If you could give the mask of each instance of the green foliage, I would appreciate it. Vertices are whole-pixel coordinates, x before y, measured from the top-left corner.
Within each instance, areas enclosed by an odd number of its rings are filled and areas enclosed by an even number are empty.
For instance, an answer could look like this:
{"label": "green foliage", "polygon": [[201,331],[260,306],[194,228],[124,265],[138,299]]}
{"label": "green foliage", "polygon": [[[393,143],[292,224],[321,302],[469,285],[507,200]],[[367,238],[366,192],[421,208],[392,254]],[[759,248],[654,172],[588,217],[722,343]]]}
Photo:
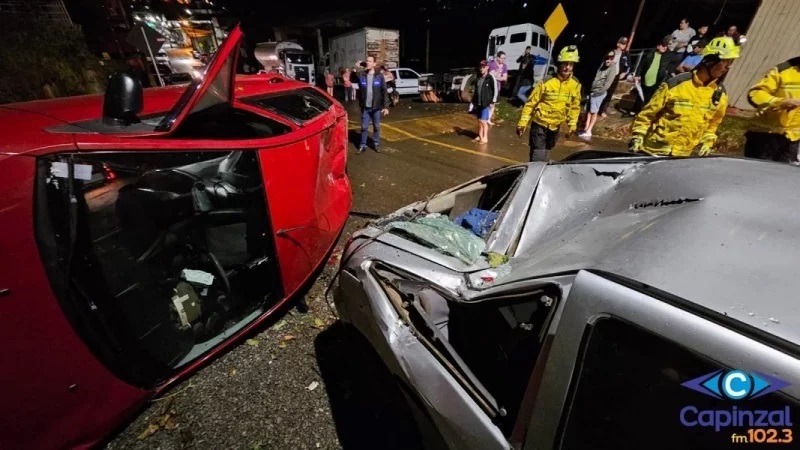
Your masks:
{"label": "green foliage", "polygon": [[5,17],[0,22],[5,37],[0,49],[0,103],[28,101],[47,97],[47,85],[54,96],[65,96],[85,94],[95,91],[104,84],[106,71],[98,59],[87,49],[82,32],[78,28],[36,20],[23,20]]}

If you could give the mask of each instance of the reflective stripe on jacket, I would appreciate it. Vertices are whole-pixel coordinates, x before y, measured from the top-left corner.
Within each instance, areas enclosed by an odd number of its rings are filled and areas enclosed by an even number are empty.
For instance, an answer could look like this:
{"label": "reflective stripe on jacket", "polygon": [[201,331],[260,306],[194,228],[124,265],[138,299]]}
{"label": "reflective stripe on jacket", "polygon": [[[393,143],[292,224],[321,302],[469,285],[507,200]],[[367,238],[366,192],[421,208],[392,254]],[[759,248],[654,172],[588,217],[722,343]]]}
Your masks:
{"label": "reflective stripe on jacket", "polygon": [[717,139],[716,131],[725,115],[728,104],[728,99],[723,86],[715,81],[704,87],[693,71],[674,77],[661,84],[651,100],[634,119],[632,132],[634,136],[643,136],[643,150],[654,155],[669,156],[690,156],[694,148],[699,144],[712,147]]}
{"label": "reflective stripe on jacket", "polygon": [[531,120],[539,125],[552,130],[557,130],[563,122],[567,122],[570,130],[577,130],[577,122],[580,114],[581,92],[581,83],[573,76],[562,82],[557,76],[536,85],[523,108],[517,127],[526,127]]}
{"label": "reflective stripe on jacket", "polygon": [[754,124],[757,128],[783,134],[791,141],[800,141],[800,109],[781,109],[773,108],[785,99],[800,98],[800,57],[781,64],[770,70],[768,74],[750,89],[747,97],[753,105],[761,111]]}

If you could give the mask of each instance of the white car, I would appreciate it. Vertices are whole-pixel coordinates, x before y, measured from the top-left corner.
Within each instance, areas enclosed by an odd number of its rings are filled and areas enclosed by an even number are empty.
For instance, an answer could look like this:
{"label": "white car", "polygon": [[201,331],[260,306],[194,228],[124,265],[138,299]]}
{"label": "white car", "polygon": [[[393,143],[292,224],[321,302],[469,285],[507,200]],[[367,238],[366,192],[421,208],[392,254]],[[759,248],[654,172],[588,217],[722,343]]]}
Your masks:
{"label": "white car", "polygon": [[432,74],[421,74],[409,68],[395,68],[390,70],[395,79],[398,95],[417,95],[420,91],[420,80],[423,80]]}

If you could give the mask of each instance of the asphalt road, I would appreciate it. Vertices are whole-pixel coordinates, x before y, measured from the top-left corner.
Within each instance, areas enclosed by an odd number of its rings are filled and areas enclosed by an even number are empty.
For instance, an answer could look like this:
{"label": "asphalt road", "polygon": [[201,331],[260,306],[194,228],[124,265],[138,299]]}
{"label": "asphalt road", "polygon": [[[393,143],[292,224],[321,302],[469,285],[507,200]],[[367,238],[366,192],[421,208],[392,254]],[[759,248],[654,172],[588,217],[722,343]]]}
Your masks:
{"label": "asphalt road", "polygon": [[[340,324],[322,296],[338,265],[338,249],[306,297],[311,311],[303,315],[293,308],[279,314],[261,331],[216,360],[148,406],[106,446],[111,449],[235,448],[240,449],[419,449],[418,437],[400,396],[372,351]],[[528,152],[525,142],[514,135],[515,124],[510,119],[491,130],[489,145],[473,144],[475,118],[466,114],[466,105],[416,103],[404,99],[384,120],[381,155],[370,150],[360,155],[355,154],[360,117],[351,104],[351,151],[348,168],[354,195],[354,211],[383,214],[505,165],[526,160]],[[559,144],[553,156],[559,158],[573,151],[591,148],[588,144],[575,140]],[[365,219],[351,216],[342,240],[365,223]],[[599,141],[592,146],[607,148],[620,145]]]}

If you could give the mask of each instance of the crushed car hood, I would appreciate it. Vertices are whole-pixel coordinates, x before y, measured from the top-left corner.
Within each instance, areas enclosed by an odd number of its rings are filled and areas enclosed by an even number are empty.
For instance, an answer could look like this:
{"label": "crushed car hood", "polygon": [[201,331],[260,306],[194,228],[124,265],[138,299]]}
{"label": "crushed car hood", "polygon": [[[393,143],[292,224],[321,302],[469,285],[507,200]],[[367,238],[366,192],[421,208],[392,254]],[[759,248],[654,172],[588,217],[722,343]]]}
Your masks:
{"label": "crushed car hood", "polygon": [[800,211],[797,202],[800,192],[800,172],[791,165],[725,158],[705,158],[621,163],[612,161],[553,165],[547,167],[539,183],[521,239],[511,262],[513,271],[495,285],[587,269],[609,272],[653,286],[792,341],[800,340],[800,308],[794,298],[800,287]]}

